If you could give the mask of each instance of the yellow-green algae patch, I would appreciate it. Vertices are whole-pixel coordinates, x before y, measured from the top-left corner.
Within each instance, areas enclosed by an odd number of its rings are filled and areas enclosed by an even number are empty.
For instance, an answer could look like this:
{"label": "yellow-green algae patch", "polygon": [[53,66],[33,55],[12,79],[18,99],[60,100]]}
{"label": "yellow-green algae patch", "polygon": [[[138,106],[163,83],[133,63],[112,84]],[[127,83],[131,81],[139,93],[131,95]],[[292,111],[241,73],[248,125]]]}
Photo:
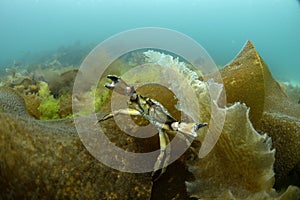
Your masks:
{"label": "yellow-green algae patch", "polygon": [[[104,165],[94,158],[89,153],[83,145],[76,132],[72,119],[64,120],[38,121],[26,115],[20,116],[15,113],[0,113],[0,191],[0,199],[115,199],[150,199],[152,185],[151,176],[144,174],[133,174],[120,172]],[[13,90],[5,88],[1,88],[0,98],[11,98],[3,103],[11,105],[17,105],[25,107],[23,103],[18,101]],[[127,149],[136,149],[134,142],[128,143],[128,138],[120,136],[117,141],[122,148]],[[107,131],[107,135],[118,135],[117,131],[113,133]],[[23,110],[18,110],[21,114],[26,112]]]}
{"label": "yellow-green algae patch", "polygon": [[53,95],[50,94],[50,91],[47,83],[45,82],[40,82],[40,88],[38,93],[41,99],[40,106],[39,104],[38,110],[39,110],[41,114],[40,119],[44,120],[51,119],[58,119],[59,117],[58,113],[59,109],[59,100],[54,98]]}

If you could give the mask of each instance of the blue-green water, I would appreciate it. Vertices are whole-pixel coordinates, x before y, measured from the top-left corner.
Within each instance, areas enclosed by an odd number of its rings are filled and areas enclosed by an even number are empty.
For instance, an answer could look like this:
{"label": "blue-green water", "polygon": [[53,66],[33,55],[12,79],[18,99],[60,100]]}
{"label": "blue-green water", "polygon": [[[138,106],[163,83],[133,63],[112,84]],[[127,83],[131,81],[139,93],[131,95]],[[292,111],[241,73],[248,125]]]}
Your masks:
{"label": "blue-green water", "polygon": [[0,0],[0,66],[2,67],[29,54],[33,54],[73,44],[78,41],[82,43],[98,43],[111,36],[125,30],[141,27],[155,26],[173,29],[181,32],[191,37],[200,43],[209,53],[218,65],[223,65],[231,61],[248,39],[252,40],[260,54],[267,63],[275,77],[284,80],[300,82],[300,3],[296,0],[183,0],[79,0]]}

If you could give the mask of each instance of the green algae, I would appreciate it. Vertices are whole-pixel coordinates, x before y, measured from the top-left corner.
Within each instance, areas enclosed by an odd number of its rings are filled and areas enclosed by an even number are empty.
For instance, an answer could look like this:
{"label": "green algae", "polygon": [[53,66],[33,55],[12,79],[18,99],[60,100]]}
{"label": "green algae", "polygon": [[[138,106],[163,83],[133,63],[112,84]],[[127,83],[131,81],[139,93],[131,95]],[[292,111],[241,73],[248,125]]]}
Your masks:
{"label": "green algae", "polygon": [[40,88],[38,94],[40,96],[41,100],[38,110],[40,111],[40,119],[44,120],[53,119],[58,119],[59,117],[58,113],[59,111],[59,100],[54,98],[53,95],[50,94],[50,91],[47,83],[45,82],[40,82]]}
{"label": "green algae", "polygon": [[54,119],[58,119],[59,117],[58,113],[59,109],[59,102],[58,100],[53,98],[54,97],[49,96],[48,98],[42,100],[38,108],[41,114],[40,119],[45,120]]}

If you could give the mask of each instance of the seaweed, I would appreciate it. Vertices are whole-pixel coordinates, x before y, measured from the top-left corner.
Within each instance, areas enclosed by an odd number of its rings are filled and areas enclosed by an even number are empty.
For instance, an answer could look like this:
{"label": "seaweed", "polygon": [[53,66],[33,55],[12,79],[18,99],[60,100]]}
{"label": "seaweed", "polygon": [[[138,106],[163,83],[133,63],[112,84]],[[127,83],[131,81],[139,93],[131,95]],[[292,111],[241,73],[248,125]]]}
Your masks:
{"label": "seaweed", "polygon": [[300,119],[281,113],[275,113],[265,112],[262,119],[262,130],[268,131],[268,134],[272,137],[274,146],[276,149],[276,160],[275,165],[276,179],[276,183],[275,187],[279,189],[287,186],[291,184],[295,185],[300,186],[300,177],[295,176],[291,179],[289,176],[294,169],[296,173],[299,173],[300,171],[297,167],[300,163],[300,151],[299,147],[300,139]]}
{"label": "seaweed", "polygon": [[40,82],[40,88],[39,93],[38,93],[41,98],[41,101],[39,106],[38,109],[40,111],[41,115],[40,114],[40,119],[58,119],[59,117],[58,113],[59,111],[59,100],[55,99],[50,93],[50,91],[46,82]]}
{"label": "seaweed", "polygon": [[254,129],[249,119],[249,110],[244,104],[236,103],[226,109],[226,118],[221,135],[217,143],[213,149],[205,158],[197,160],[190,165],[190,169],[197,179],[193,182],[187,182],[187,188],[189,193],[194,197],[202,199],[291,199],[289,198],[281,198],[289,193],[295,195],[293,199],[297,199],[300,194],[300,190],[295,187],[290,187],[286,194],[279,195],[272,187],[275,181],[274,177],[273,166],[275,159],[275,150],[270,149],[272,145],[271,138],[265,134],[261,135]]}
{"label": "seaweed", "polygon": [[[227,113],[221,135],[216,135],[212,132],[200,131],[192,146],[197,150],[207,146],[208,141],[204,138],[217,136],[213,148],[205,150],[207,155],[199,158],[189,151],[169,167],[167,173],[158,181],[153,183],[149,174],[131,174],[117,171],[106,166],[91,156],[78,137],[73,119],[47,120],[38,120],[34,118],[49,119],[61,117],[71,117],[71,97],[70,90],[59,91],[60,87],[56,87],[54,95],[49,84],[34,79],[33,85],[38,85],[37,93],[24,94],[22,88],[0,87],[0,183],[0,199],[54,199],[72,198],[77,199],[187,199],[187,196],[205,199],[300,199],[300,189],[290,184],[299,185],[299,166],[300,156],[299,145],[300,115],[299,104],[289,99],[280,85],[272,76],[266,64],[260,56],[252,43],[248,41],[238,56],[230,63],[220,70],[224,87],[217,83],[220,79],[215,73],[203,78],[201,72],[196,72],[186,64],[168,55],[157,52],[145,53],[147,63],[127,72],[127,67],[118,70],[116,65],[110,71],[126,73],[121,77],[129,83],[148,83],[138,87],[139,93],[158,100],[179,120],[185,112],[190,118],[209,122],[213,121],[221,123],[219,119],[212,116],[212,112]],[[127,135],[119,129],[113,120],[101,125],[107,137],[118,146],[127,151],[136,152],[152,151],[158,145],[155,137],[145,141]],[[112,94],[103,90],[101,80],[99,86],[84,94],[73,94],[73,99],[80,99],[81,107],[86,114],[84,118],[87,126],[93,127],[94,123],[88,115],[94,111],[84,109],[87,104],[93,104],[96,110],[103,112],[111,109],[108,101]],[[63,76],[68,80],[68,89],[72,83],[75,75],[90,76],[73,70]],[[222,99],[218,99],[224,88],[226,91],[228,105],[221,105]],[[161,83],[162,79],[166,85],[163,87],[152,82]],[[208,92],[212,88],[216,90],[214,94]],[[134,118],[136,124],[141,125],[140,121]],[[178,90],[176,94],[168,90]],[[123,101],[117,98],[116,103]],[[87,87],[83,82],[80,86]],[[198,97],[193,99],[193,93]],[[117,61],[115,65],[122,63]]]}
{"label": "seaweed", "polygon": [[0,86],[0,102],[1,112],[7,112],[25,117],[29,117],[29,116],[26,110],[25,102],[23,98],[20,94],[16,92],[11,88],[2,86],[1,88]]}
{"label": "seaweed", "polygon": [[[144,174],[134,174],[122,172],[113,169],[106,166],[91,156],[87,150],[83,145],[76,131],[74,124],[73,119],[59,120],[37,120],[29,116],[25,107],[24,101],[12,88],[0,87],[1,107],[5,112],[0,113],[0,135],[1,139],[0,146],[0,199],[94,199],[150,199],[152,183],[150,175]],[[119,136],[118,140],[122,147],[136,149],[135,142],[127,144],[128,138]],[[48,93],[46,89],[41,94],[47,96]],[[117,132],[111,133],[106,133],[112,135],[118,134]],[[87,123],[93,123],[87,118]]]}
{"label": "seaweed", "polygon": [[[209,199],[213,198],[226,199],[298,199],[300,196],[300,191],[298,187],[278,184],[283,177],[287,176],[288,172],[295,168],[299,160],[298,152],[299,144],[298,134],[299,127],[297,110],[295,105],[288,101],[285,94],[281,90],[278,83],[273,79],[270,72],[250,41],[248,41],[238,56],[229,64],[220,70],[222,79],[220,80],[218,76],[214,74],[205,77],[206,80],[212,78],[217,81],[223,81],[225,87],[228,107],[222,108],[215,104],[212,108],[215,112],[226,113],[226,119],[219,139],[214,147],[209,154],[190,164],[190,170],[195,176],[196,180],[192,182],[187,182],[187,189],[191,196],[203,199]],[[182,66],[175,72],[179,76],[184,76],[198,93],[199,102],[202,119],[208,119],[206,115],[212,112],[204,107],[210,107],[210,100],[207,88],[211,87],[218,88],[218,86],[212,82],[204,85],[202,81],[197,81],[197,76],[188,70],[180,71],[186,67],[171,58],[161,54],[152,54],[151,61],[155,63],[158,61],[163,65],[169,65],[172,67],[177,67]],[[290,113],[293,117],[289,116],[289,122],[285,119],[272,116],[269,119],[265,114],[275,110],[281,115],[284,113]],[[207,132],[206,134],[200,133],[198,140],[202,143],[201,147],[206,145],[205,135],[212,134]],[[281,189],[288,187],[284,194],[277,193],[273,188],[276,179],[276,188]],[[160,72],[160,76],[165,78],[171,74],[169,70],[167,73]],[[190,93],[186,93],[182,92],[182,99],[190,97]],[[275,152],[273,148],[281,153],[275,156]],[[188,107],[182,107],[183,111],[187,111]],[[211,120],[220,122],[216,117]],[[270,138],[274,138],[273,145]],[[193,114],[193,109],[188,112]],[[283,133],[287,137],[281,137]],[[272,167],[275,166],[275,174]],[[271,136],[266,136],[267,132]],[[294,143],[289,141],[294,139]],[[180,87],[175,85],[173,88]],[[216,98],[217,103],[220,99]],[[289,145],[293,146],[291,149]]]}
{"label": "seaweed", "polygon": [[[300,126],[299,122],[300,114],[299,104],[290,100],[278,82],[273,77],[267,65],[256,50],[251,41],[248,41],[240,52],[233,61],[220,70],[226,91],[227,103],[241,102],[246,104],[250,109],[250,119],[256,129],[257,130],[263,133],[267,133],[273,138],[273,147],[276,149],[274,169],[276,174],[276,187],[279,188],[289,183],[284,183],[284,181],[290,172],[300,161],[299,146],[299,134]],[[300,180],[297,180],[298,184],[296,185],[300,186]]]}

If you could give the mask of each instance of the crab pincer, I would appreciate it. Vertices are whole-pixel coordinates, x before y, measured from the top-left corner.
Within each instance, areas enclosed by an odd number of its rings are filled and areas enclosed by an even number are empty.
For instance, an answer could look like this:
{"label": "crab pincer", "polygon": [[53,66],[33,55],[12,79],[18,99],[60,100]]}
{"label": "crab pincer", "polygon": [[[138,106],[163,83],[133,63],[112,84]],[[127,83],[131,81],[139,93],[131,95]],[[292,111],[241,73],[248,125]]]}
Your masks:
{"label": "crab pincer", "polygon": [[112,80],[112,82],[111,84],[107,83],[106,82],[105,87],[109,89],[113,89],[118,93],[123,95],[130,96],[134,93],[135,93],[134,87],[132,86],[130,86],[123,80],[121,78],[114,75],[107,75],[107,78],[111,80]]}

